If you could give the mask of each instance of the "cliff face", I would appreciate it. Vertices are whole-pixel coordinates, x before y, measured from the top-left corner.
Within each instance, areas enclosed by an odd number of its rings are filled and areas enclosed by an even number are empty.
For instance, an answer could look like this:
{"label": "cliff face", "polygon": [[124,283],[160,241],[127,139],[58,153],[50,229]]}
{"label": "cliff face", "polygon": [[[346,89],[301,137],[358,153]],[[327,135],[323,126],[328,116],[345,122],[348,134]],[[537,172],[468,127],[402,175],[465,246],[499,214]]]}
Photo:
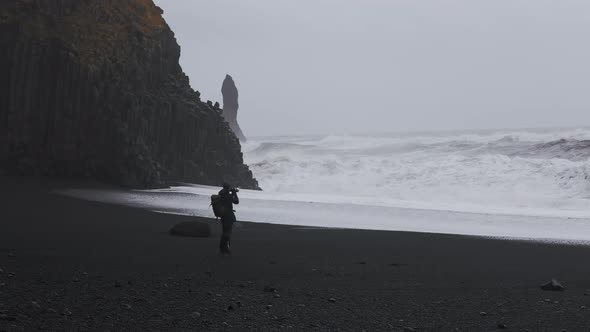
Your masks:
{"label": "cliff face", "polygon": [[223,115],[226,120],[229,124],[231,128],[240,141],[245,142],[246,139],[237,121],[237,112],[239,108],[239,103],[238,101],[239,97],[237,88],[233,79],[230,75],[226,75],[222,85],[223,103]]}
{"label": "cliff face", "polygon": [[240,144],[217,108],[200,101],[199,93],[190,88],[188,79],[179,65],[180,50],[173,33],[162,18],[162,11],[150,0],[5,0],[0,3],[0,168],[9,173],[73,176],[87,176],[126,186],[145,187],[161,185],[167,182],[182,181],[214,185],[227,181],[245,188],[258,188],[258,184],[243,161]]}

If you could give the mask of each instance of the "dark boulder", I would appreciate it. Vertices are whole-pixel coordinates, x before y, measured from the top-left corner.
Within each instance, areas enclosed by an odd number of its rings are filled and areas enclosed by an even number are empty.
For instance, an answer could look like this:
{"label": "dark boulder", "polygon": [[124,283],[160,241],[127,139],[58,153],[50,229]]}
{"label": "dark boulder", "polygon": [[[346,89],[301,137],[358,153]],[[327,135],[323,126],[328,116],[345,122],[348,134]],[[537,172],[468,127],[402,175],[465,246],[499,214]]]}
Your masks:
{"label": "dark boulder", "polygon": [[199,237],[207,237],[211,236],[211,232],[210,225],[204,222],[183,222],[178,224],[177,224],[170,229],[170,234],[176,236]]}

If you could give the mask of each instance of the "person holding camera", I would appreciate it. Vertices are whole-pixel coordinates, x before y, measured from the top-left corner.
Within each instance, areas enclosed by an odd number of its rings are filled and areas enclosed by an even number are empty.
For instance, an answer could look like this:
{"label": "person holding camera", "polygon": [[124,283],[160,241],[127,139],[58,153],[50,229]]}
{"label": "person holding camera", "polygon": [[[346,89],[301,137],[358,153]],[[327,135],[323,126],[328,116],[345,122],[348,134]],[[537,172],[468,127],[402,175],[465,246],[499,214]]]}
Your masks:
{"label": "person holding camera", "polygon": [[223,183],[223,189],[219,193],[221,204],[222,204],[224,213],[221,217],[222,231],[219,248],[220,248],[220,253],[225,254],[231,254],[230,247],[230,242],[233,224],[237,220],[233,208],[233,204],[239,204],[239,199],[237,195],[238,189],[233,187],[228,183]]}

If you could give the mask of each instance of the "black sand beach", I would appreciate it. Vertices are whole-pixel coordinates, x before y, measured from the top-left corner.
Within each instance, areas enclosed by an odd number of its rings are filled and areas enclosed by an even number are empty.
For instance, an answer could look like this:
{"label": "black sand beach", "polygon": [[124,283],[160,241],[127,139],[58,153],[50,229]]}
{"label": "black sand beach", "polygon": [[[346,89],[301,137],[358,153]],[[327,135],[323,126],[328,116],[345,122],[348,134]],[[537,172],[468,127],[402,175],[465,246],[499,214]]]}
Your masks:
{"label": "black sand beach", "polygon": [[[153,213],[136,209],[83,201],[52,194],[54,188],[91,185],[26,178],[0,177],[0,196],[2,207],[0,222],[0,330],[236,330],[267,330],[420,331],[490,331],[506,328],[511,331],[590,331],[590,247],[488,239],[449,235],[311,228],[244,223],[235,228],[233,243],[234,254],[230,257],[218,256],[217,249],[219,228],[216,224],[211,239],[171,237],[167,232],[177,222],[200,219]],[[561,281],[567,289],[562,292],[542,291],[539,286],[552,278]]]}

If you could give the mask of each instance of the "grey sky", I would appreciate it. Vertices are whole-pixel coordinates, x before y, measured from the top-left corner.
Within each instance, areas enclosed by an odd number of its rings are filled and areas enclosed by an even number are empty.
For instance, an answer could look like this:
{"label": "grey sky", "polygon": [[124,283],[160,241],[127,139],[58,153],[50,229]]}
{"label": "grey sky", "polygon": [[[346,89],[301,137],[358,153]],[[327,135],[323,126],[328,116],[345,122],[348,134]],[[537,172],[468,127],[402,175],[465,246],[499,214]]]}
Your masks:
{"label": "grey sky", "polygon": [[239,123],[247,136],[293,134],[360,132],[590,125],[590,45],[587,40],[590,29],[590,3],[586,0],[365,0],[361,1],[341,0],[231,0],[155,0],[165,11],[165,18],[176,34],[182,49],[181,62],[195,89],[200,90],[204,99],[221,100],[220,86],[227,72],[234,77],[240,93]]}

